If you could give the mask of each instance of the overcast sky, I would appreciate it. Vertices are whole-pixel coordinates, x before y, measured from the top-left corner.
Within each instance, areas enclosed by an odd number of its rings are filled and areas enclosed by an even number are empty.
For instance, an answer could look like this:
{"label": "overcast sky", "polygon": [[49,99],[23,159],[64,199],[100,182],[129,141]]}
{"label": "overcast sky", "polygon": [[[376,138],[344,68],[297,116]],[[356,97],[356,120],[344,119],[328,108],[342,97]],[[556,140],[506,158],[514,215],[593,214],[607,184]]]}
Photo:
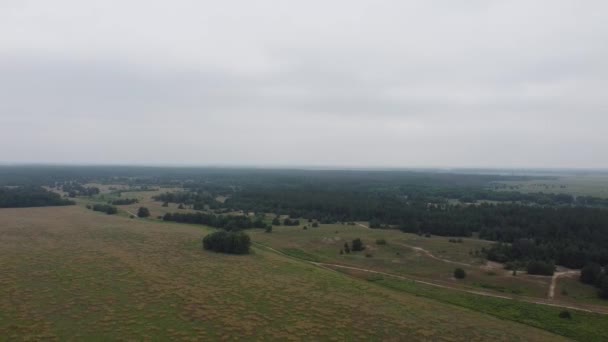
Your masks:
{"label": "overcast sky", "polygon": [[0,162],[26,162],[215,165],[386,167],[575,167],[608,168],[608,1],[490,1],[371,1],[257,1],[0,0]]}

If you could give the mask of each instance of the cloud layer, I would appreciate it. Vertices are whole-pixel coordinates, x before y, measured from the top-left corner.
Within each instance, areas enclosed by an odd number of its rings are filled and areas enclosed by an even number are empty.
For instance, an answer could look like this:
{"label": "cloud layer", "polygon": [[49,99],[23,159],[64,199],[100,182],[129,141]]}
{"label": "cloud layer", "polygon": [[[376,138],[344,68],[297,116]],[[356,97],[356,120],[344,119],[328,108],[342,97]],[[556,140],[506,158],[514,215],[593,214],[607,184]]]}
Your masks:
{"label": "cloud layer", "polygon": [[93,4],[74,0],[40,1],[0,1],[0,145],[0,162],[109,163],[223,165],[415,167],[608,167],[608,96],[608,25],[605,19],[608,3],[601,1],[471,1],[463,5],[448,1],[224,1],[220,3],[193,1],[106,1]]}

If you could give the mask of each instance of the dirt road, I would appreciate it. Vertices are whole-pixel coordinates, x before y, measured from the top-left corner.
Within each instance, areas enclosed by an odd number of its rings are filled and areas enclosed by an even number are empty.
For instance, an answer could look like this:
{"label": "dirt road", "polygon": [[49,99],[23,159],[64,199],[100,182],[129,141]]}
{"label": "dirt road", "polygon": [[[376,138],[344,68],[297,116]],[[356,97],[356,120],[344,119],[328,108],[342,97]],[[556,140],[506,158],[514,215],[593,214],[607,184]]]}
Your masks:
{"label": "dirt road", "polygon": [[[467,293],[489,297],[511,300],[562,308],[601,314],[608,315],[608,308],[591,308],[558,303],[546,300],[527,297],[501,295],[484,291],[471,290],[458,287],[435,283],[412,278],[410,277],[362,268],[336,264],[316,262],[298,258],[287,254],[268,246],[254,242],[253,244],[259,247],[298,261],[308,263],[326,269],[331,269],[335,268],[344,269],[348,269],[363,272],[377,274],[397,279],[409,281],[420,284]],[[568,272],[560,272],[565,275]],[[559,274],[558,277],[563,275]]]}
{"label": "dirt road", "polygon": [[559,272],[555,272],[552,278],[548,294],[548,298],[552,300],[554,297],[555,288],[556,288],[557,279],[561,277],[568,277],[579,276],[581,271],[577,270],[569,270],[567,271]]}

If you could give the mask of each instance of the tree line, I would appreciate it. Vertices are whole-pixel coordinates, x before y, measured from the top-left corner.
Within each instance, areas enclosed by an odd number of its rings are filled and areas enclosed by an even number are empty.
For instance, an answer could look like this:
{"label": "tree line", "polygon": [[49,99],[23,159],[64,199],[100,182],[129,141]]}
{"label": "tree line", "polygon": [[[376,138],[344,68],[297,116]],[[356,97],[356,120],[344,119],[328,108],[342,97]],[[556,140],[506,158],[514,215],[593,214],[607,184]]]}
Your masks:
{"label": "tree line", "polygon": [[96,204],[92,205],[87,205],[86,207],[94,211],[103,212],[109,215],[112,215],[117,213],[118,212],[117,208],[111,205],[105,204]]}
{"label": "tree line", "polygon": [[241,230],[251,228],[266,228],[267,225],[260,216],[253,219],[247,216],[227,215],[217,215],[198,212],[196,213],[166,213],[163,217],[163,221],[170,221],[182,223],[200,224],[216,228],[220,228],[231,231]]}
{"label": "tree line", "polygon": [[128,205],[140,202],[137,200],[139,199],[132,199],[127,198],[123,199],[119,199],[113,200],[110,202],[110,204],[115,205]]}
{"label": "tree line", "polygon": [[49,206],[62,206],[75,204],[73,201],[63,198],[58,194],[37,186],[20,186],[18,187],[0,187],[0,208],[38,207]]}

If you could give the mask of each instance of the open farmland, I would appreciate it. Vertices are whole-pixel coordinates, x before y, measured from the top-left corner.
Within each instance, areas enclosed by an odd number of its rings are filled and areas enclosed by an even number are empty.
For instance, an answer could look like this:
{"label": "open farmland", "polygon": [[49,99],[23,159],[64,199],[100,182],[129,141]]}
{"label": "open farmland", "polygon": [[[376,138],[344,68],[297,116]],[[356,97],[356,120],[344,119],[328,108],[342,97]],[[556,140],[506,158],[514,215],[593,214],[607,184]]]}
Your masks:
{"label": "open farmland", "polygon": [[301,339],[368,339],[372,337],[390,340],[416,339],[499,340],[559,340],[558,336],[540,330],[427,299],[394,291],[259,249],[249,256],[233,256],[202,252],[199,239],[209,231],[205,228],[131,219],[88,211],[79,206],[26,209],[1,209],[0,214],[0,266],[4,273],[0,281],[0,335],[13,339],[100,339],[216,339],[228,340],[244,338]]}

